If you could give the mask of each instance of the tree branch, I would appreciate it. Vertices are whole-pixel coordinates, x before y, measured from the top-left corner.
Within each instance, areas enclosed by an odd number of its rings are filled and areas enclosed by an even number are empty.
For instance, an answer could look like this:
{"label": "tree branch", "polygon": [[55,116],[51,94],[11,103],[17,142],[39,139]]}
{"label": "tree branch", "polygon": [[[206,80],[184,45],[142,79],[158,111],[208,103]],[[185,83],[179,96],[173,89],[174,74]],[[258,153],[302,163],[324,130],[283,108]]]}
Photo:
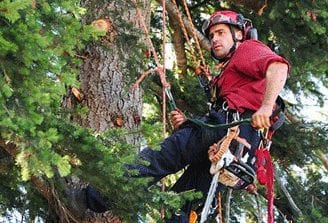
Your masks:
{"label": "tree branch", "polygon": [[5,158],[1,158],[0,161],[0,174],[6,173],[9,169],[12,164],[13,164],[13,160],[9,157],[3,157]]}
{"label": "tree branch", "polygon": [[184,44],[185,42],[178,20],[174,19],[169,13],[169,23],[173,30],[172,39],[176,55],[177,61],[177,65],[179,69],[181,72],[182,76],[186,74],[187,70],[187,61]]}
{"label": "tree branch", "polygon": [[303,214],[302,212],[298,207],[294,201],[292,197],[285,186],[281,181],[279,175],[277,174],[278,170],[277,164],[275,164],[275,179],[276,181],[279,185],[281,189],[285,195],[292,209],[300,216],[304,215]]}
{"label": "tree branch", "polygon": [[[36,189],[48,202],[53,208],[59,218],[61,223],[68,222],[74,222],[78,223],[79,222],[62,203],[57,194],[53,186],[51,186],[40,177],[34,176],[32,176],[31,179],[32,184],[34,185]],[[19,150],[14,143],[6,142],[2,139],[0,139],[0,147],[4,149],[10,156],[12,160],[14,160],[16,155],[19,153]]]}
{"label": "tree branch", "polygon": [[[180,13],[185,26],[189,34],[190,35],[192,36],[193,25],[192,24],[187,18],[186,16],[177,10],[176,9],[174,6],[174,5],[170,0],[166,0],[165,3],[165,5],[167,12],[170,16],[178,21],[179,20],[178,13]],[[202,48],[208,51],[212,50],[211,49],[210,44],[208,40],[202,33],[195,29],[196,35]],[[160,5],[162,2],[162,0],[156,0]]]}

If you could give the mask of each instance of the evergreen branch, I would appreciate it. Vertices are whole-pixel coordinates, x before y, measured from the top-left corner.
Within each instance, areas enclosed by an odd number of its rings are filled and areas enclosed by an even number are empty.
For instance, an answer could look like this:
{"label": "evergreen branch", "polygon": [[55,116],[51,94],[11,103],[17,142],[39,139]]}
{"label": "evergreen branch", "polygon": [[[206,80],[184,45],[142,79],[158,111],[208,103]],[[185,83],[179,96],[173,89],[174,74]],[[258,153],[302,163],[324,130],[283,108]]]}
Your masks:
{"label": "evergreen branch", "polygon": [[[73,222],[77,223],[79,222],[71,213],[68,209],[68,208],[64,206],[60,200],[54,187],[49,185],[41,178],[34,175],[32,176],[31,177],[31,181],[33,185],[34,185],[36,189],[48,202],[53,208],[60,219],[60,223],[69,222]],[[2,139],[0,139],[0,147],[1,147],[10,155],[13,160],[16,156],[19,152],[19,150],[14,143],[7,143]]]}
{"label": "evergreen branch", "polygon": [[292,209],[300,216],[304,215],[303,214],[302,212],[298,207],[294,201],[292,197],[285,186],[281,181],[279,175],[278,176],[277,171],[278,169],[277,164],[275,164],[275,171],[276,169],[275,173],[276,173],[275,175],[275,179],[279,185],[281,189],[285,195]]}
{"label": "evergreen branch", "polygon": [[261,223],[262,221],[262,214],[259,198],[257,192],[255,195],[255,198],[257,206],[257,214],[258,212],[257,217],[257,223]]}
{"label": "evergreen branch", "polygon": [[319,151],[318,154],[319,152],[319,159],[322,161],[323,165],[326,169],[327,171],[328,169],[328,161],[327,157],[323,152]]}

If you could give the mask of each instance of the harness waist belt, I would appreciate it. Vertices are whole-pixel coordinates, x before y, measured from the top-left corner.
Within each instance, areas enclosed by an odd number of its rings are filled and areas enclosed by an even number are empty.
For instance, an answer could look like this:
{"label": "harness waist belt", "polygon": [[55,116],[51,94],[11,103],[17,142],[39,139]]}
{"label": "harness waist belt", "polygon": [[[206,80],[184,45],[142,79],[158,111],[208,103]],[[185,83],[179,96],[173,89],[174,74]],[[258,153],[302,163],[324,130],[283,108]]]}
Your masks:
{"label": "harness waist belt", "polygon": [[[233,114],[237,113],[237,110],[233,109],[230,109],[227,102],[224,98],[218,98],[215,102],[211,104],[211,109],[218,112],[226,112],[228,114]],[[251,118],[254,113],[255,113],[254,111],[249,109],[245,109],[245,111],[241,113],[239,113],[239,117],[244,119],[249,118]]]}

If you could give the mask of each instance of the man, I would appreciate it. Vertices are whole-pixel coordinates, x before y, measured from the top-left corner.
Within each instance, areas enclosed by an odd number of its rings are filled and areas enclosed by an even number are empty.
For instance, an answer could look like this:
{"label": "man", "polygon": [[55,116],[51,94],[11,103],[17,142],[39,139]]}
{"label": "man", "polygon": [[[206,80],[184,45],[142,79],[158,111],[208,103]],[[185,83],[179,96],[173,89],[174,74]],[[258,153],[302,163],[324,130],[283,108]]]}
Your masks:
{"label": "man", "polygon": [[[286,81],[289,70],[289,65],[287,61],[273,52],[264,44],[256,40],[245,40],[247,34],[246,21],[242,15],[232,11],[226,10],[213,13],[208,21],[204,22],[203,33],[209,38],[213,57],[222,65],[221,74],[215,77],[207,77],[210,81],[208,87],[213,92],[211,100],[212,104],[209,114],[204,117],[205,122],[217,124],[231,122],[235,114],[242,118],[251,117],[251,124],[241,124],[239,136],[247,140],[252,145],[249,153],[252,159],[254,151],[259,146],[260,138],[257,129],[270,127],[270,117],[275,107],[276,100]],[[171,123],[176,131],[162,143],[159,152],[147,148],[141,151],[140,156],[149,162],[148,167],[141,164],[136,167],[142,176],[151,176],[158,180],[183,168],[187,167],[185,172],[174,186],[173,190],[179,192],[190,189],[202,191],[205,197],[210,185],[211,177],[209,170],[211,164],[208,158],[208,148],[226,135],[226,130],[212,130],[200,127],[188,122],[184,114],[178,109],[171,112]],[[175,218],[169,222],[187,222],[191,203],[185,207],[186,215]]]}
{"label": "man", "polygon": [[[226,10],[213,13],[208,21],[204,22],[203,33],[209,38],[213,57],[218,61],[222,68],[220,74],[215,77],[207,77],[210,81],[207,87],[212,94],[210,100],[212,104],[208,115],[201,118],[205,123],[218,124],[230,122],[238,118],[252,118],[251,124],[241,124],[239,136],[245,139],[251,145],[249,163],[252,167],[254,151],[259,146],[260,138],[257,129],[270,127],[270,117],[274,109],[276,100],[285,83],[289,70],[289,65],[287,61],[273,52],[264,44],[256,40],[246,40],[248,33],[246,25],[247,21],[242,15],[232,11]],[[141,158],[149,161],[149,165],[137,164],[129,168],[138,170],[141,176],[153,177],[157,181],[169,174],[175,173],[182,169],[187,168],[171,190],[178,192],[193,189],[203,192],[205,199],[212,177],[209,171],[211,164],[208,158],[208,152],[209,148],[213,149],[213,145],[227,134],[227,129],[215,130],[201,127],[189,122],[181,111],[178,109],[171,112],[171,122],[175,130],[173,134],[161,143],[161,149],[157,151],[147,148],[143,149],[139,154]],[[188,216],[191,209],[192,203],[188,203],[183,209],[185,213],[174,217],[168,222],[188,222]],[[97,200],[98,195],[92,191],[88,197],[92,200]]]}

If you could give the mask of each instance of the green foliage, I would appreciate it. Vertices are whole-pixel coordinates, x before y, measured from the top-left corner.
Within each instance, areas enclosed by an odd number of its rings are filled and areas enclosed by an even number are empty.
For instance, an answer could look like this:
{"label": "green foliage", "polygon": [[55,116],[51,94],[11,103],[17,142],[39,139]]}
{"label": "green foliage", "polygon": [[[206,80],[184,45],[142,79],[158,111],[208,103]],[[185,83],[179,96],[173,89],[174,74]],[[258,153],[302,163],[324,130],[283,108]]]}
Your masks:
{"label": "green foliage", "polygon": [[[54,144],[63,137],[59,130],[51,127],[52,122],[60,121],[58,114],[60,107],[60,100],[65,91],[65,86],[76,84],[77,67],[79,60],[75,57],[76,51],[83,46],[83,42],[87,40],[92,36],[89,28],[81,26],[81,22],[71,14],[78,15],[79,8],[74,8],[71,1],[38,1],[36,8],[32,8],[31,1],[2,1],[0,7],[4,13],[0,14],[1,32],[1,43],[0,70],[1,89],[0,102],[4,109],[1,109],[1,138],[17,145],[20,151],[15,162],[22,167],[22,178],[27,181],[31,175],[45,175],[49,177],[53,176],[53,167],[57,166],[61,175],[67,175],[70,169],[67,158],[54,152]],[[81,36],[81,38],[74,38],[74,36]]]}
{"label": "green foliage", "polygon": [[39,196],[39,194],[31,184],[24,182],[20,181],[20,170],[12,164],[10,171],[0,174],[1,179],[0,188],[1,192],[0,199],[0,217],[1,221],[5,221],[2,217],[12,218],[13,220],[16,218],[15,213],[20,212],[22,215],[24,220],[28,221],[28,219],[35,219],[36,217],[40,217],[45,219],[47,216],[47,202]]}
{"label": "green foliage", "polygon": [[71,171],[70,156],[65,154],[63,141],[65,137],[61,129],[57,125],[63,122],[61,115],[60,106],[62,96],[66,91],[66,86],[73,85],[78,85],[76,78],[80,62],[76,55],[78,50],[84,47],[84,42],[99,34],[89,26],[82,26],[80,20],[82,9],[78,7],[79,1],[37,1],[35,8],[30,1],[15,0],[17,1],[0,1],[0,102],[1,106],[0,115],[0,139],[5,142],[15,144],[18,153],[15,162],[19,169],[12,165],[12,172],[1,174],[1,191],[8,191],[1,198],[1,215],[7,215],[14,210],[19,212],[32,220],[36,217],[46,216],[47,206],[40,198],[27,181],[32,176],[46,177],[51,178],[58,172],[60,176],[67,176]]}
{"label": "green foliage", "polygon": [[[114,130],[98,134],[84,128],[77,126],[67,119],[68,114],[61,109],[61,100],[68,86],[78,86],[77,76],[80,63],[79,53],[87,41],[94,39],[103,34],[96,31],[89,26],[81,25],[81,18],[91,20],[85,12],[94,13],[92,7],[86,9],[79,7],[80,1],[74,0],[65,0],[37,1],[35,6],[28,0],[2,0],[0,7],[0,140],[15,145],[18,153],[13,162],[3,168],[2,164],[9,154],[1,154],[0,159],[0,216],[9,216],[14,210],[23,213],[25,221],[32,221],[38,217],[46,219],[49,211],[45,200],[40,197],[28,180],[33,176],[37,176],[57,186],[59,177],[73,174],[93,185],[109,198],[111,207],[115,213],[125,218],[127,222],[136,222],[138,217],[145,220],[147,215],[160,222],[158,210],[164,205],[168,216],[180,208],[184,202],[201,196],[190,191],[179,195],[170,192],[162,193],[156,186],[146,189],[151,179],[139,179],[125,176],[125,164],[133,163],[135,147],[124,142],[124,134],[134,134],[123,130]],[[327,74],[327,1],[285,1],[270,1],[262,16],[259,16],[252,10],[234,5],[231,1],[192,1],[191,9],[196,27],[201,27],[201,13],[209,14],[219,7],[231,6],[253,20],[262,41],[279,46],[279,52],[291,61],[292,72],[287,86],[297,95],[315,95],[322,102],[324,97],[318,89],[318,81],[328,87]],[[272,151],[274,158],[286,171],[288,191],[298,191],[292,196],[305,214],[293,218],[299,222],[327,222],[327,183],[320,179],[328,177],[319,158],[320,152],[324,152],[327,144],[327,128],[325,123],[307,123],[294,121],[278,131],[274,140]],[[147,69],[154,66],[153,59],[144,59],[145,44],[136,43],[140,36],[140,31],[122,20],[120,12],[116,12],[110,15],[116,21],[120,39],[116,43],[123,49],[129,49],[120,56],[128,57],[125,70],[128,81],[132,82],[140,73],[140,67]],[[192,73],[186,75],[184,79],[175,77],[175,71],[167,71],[167,77],[172,86],[172,92],[179,107],[190,115],[206,112],[205,98]],[[146,91],[145,100],[155,111],[152,115],[145,117],[142,132],[149,146],[156,147],[163,138],[160,107],[161,99],[158,75],[154,75],[142,84]],[[250,220],[255,221],[254,201],[248,195],[236,194],[234,200],[232,213],[234,218],[246,210]],[[152,24],[152,38],[159,53],[162,48],[158,33],[160,29],[161,20],[154,6]],[[306,182],[292,169],[296,166],[305,170]],[[281,191],[276,191],[288,211],[289,204]],[[126,6],[126,10],[131,10],[131,4],[123,2]],[[84,113],[86,108],[77,108],[77,112]],[[104,1],[97,1],[92,3],[102,5]],[[206,54],[207,61],[211,61],[210,55]],[[214,72],[214,63],[209,62]]]}

